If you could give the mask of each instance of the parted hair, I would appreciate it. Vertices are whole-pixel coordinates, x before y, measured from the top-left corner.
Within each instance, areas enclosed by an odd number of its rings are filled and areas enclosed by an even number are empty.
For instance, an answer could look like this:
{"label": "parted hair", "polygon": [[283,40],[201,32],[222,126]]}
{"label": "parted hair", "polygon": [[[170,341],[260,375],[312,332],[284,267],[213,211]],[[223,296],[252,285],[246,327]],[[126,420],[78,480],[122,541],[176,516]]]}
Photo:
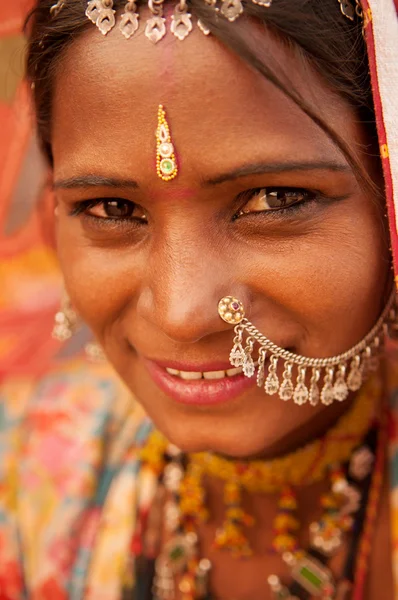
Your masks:
{"label": "parted hair", "polygon": [[[244,16],[240,17],[246,25],[252,19],[293,49],[299,58],[307,62],[318,72],[332,92],[339,94],[349,102],[368,131],[370,141],[377,138],[366,48],[360,17],[353,22],[341,14],[338,0],[274,0],[270,8],[259,6],[248,0],[244,0]],[[54,84],[56,72],[67,48],[90,27],[94,27],[85,15],[87,0],[65,0],[65,5],[56,17],[51,17],[50,10],[56,0],[38,0],[26,21],[25,28],[28,44],[26,73],[31,84],[36,115],[38,136],[41,146],[48,161],[52,166],[51,131],[52,105]],[[273,64],[271,58],[265,56],[258,42],[254,43],[248,26],[239,27],[220,16],[202,0],[188,0],[189,12],[202,21],[219,41],[293,100],[338,146],[364,185],[374,188],[374,184],[349,147],[305,100],[281,72],[280,66]],[[120,12],[124,8],[126,0],[114,0],[114,8]]]}

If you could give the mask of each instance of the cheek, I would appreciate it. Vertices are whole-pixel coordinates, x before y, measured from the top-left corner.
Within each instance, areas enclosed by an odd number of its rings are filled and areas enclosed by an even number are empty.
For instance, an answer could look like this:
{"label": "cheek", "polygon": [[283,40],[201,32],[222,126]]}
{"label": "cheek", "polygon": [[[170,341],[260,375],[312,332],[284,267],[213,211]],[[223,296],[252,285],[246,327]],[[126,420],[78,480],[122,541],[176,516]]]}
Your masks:
{"label": "cheek", "polygon": [[[388,247],[380,216],[372,203],[359,199],[331,207],[324,216],[302,235],[292,235],[284,239],[263,239],[258,243],[233,248],[229,239],[228,245],[235,255],[240,257],[236,265],[233,288],[243,282],[251,293],[254,309],[251,320],[272,339],[281,341],[281,333],[290,327],[297,332],[299,328],[309,345],[300,349],[302,353],[316,355],[335,354],[355,343],[369,330],[381,310],[389,266]],[[148,254],[149,246],[140,248],[128,246],[113,248],[89,240],[79,222],[60,214],[58,221],[58,250],[68,292],[75,307],[83,319],[99,337],[129,310],[134,310],[133,303],[149,280],[152,284],[160,275],[147,269],[153,262]],[[213,283],[210,277],[204,295],[213,296],[213,287],[220,284],[220,279]],[[225,293],[232,293],[229,274],[220,269],[225,279]],[[162,242],[157,263],[161,262],[162,252],[166,244]]]}
{"label": "cheek", "polygon": [[366,334],[378,317],[386,300],[390,263],[388,247],[388,237],[376,206],[359,200],[330,208],[322,222],[316,224],[312,231],[268,247],[266,252],[253,254],[251,258],[251,280],[256,281],[253,295],[262,294],[271,304],[268,325],[266,316],[262,317],[266,327],[270,328],[274,338],[278,339],[278,332],[273,324],[274,320],[283,328],[289,322],[299,324],[311,347],[305,350],[324,355],[326,344],[332,354],[337,354],[343,348],[355,343]]}
{"label": "cheek", "polygon": [[102,245],[95,244],[86,237],[79,224],[70,222],[69,218],[60,216],[57,226],[57,242],[58,254],[65,281],[65,285],[73,305],[81,317],[98,336],[104,328],[112,324],[125,309],[139,285],[141,280],[143,263],[140,254],[133,249],[125,248],[111,249]]}

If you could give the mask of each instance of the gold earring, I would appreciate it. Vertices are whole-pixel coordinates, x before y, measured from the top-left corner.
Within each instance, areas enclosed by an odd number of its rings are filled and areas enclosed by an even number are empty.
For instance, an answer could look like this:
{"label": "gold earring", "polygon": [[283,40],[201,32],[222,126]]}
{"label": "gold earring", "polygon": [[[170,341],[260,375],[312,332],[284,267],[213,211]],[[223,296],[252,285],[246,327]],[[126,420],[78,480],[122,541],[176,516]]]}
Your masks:
{"label": "gold earring", "polygon": [[[79,318],[77,313],[72,306],[71,302],[66,292],[63,293],[60,310],[55,314],[55,322],[52,333],[52,337],[58,341],[63,343],[67,341],[76,333],[79,328]],[[84,350],[86,357],[90,362],[97,363],[103,362],[106,358],[105,354],[101,346],[96,341],[91,341],[85,345]]]}
{"label": "gold earring", "polygon": [[68,295],[64,292],[60,309],[55,316],[55,322],[52,333],[52,337],[60,342],[64,342],[71,338],[77,329],[78,323],[78,317],[76,312],[72,306]]}
{"label": "gold earring", "polygon": [[93,363],[101,363],[106,360],[106,356],[101,346],[96,342],[91,342],[85,345],[85,354],[88,360]]}
{"label": "gold earring", "polygon": [[178,175],[178,170],[174,147],[171,139],[169,126],[166,118],[166,114],[163,106],[160,104],[158,111],[158,126],[156,134],[157,144],[157,174],[162,180],[167,182],[172,180]]}
{"label": "gold earring", "polygon": [[[282,348],[275,344],[264,335],[246,318],[243,304],[236,298],[228,296],[220,300],[218,307],[219,316],[226,322],[234,326],[235,335],[230,356],[230,364],[236,368],[241,367],[245,376],[251,377],[255,374],[257,366],[257,385],[269,395],[279,394],[280,398],[285,401],[293,400],[298,405],[309,403],[315,407],[320,401],[328,407],[335,401],[344,402],[350,393],[358,391],[362,385],[368,373],[378,368],[379,355],[387,336],[394,337],[397,332],[397,302],[396,291],[393,290],[383,312],[374,326],[366,336],[354,346],[342,354],[328,358],[311,358],[296,354]],[[256,343],[259,347],[257,365],[251,357]],[[282,363],[282,381],[280,381],[276,368]]]}
{"label": "gold earring", "polygon": [[356,13],[355,8],[351,1],[352,0],[338,0],[340,5],[340,9],[343,15],[349,19],[349,20],[354,21],[355,15]]}

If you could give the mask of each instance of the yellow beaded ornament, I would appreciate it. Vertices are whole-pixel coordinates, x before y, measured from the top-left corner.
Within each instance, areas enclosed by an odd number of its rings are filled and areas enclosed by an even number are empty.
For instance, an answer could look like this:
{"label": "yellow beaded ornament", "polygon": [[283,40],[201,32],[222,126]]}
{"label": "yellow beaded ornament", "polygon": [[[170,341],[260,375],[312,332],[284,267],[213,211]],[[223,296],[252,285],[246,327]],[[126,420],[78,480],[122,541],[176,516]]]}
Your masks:
{"label": "yellow beaded ornament", "polygon": [[245,462],[233,461],[211,453],[197,453],[190,456],[190,460],[201,468],[204,473],[227,482],[235,482],[250,493],[270,493],[279,492],[285,485],[292,486],[308,485],[323,480],[331,464],[345,462],[361,440],[368,429],[376,410],[375,399],[380,398],[381,384],[379,377],[374,377],[367,384],[355,400],[352,406],[341,418],[336,425],[329,430],[323,439],[317,439],[287,456],[268,461],[260,460]]}
{"label": "yellow beaded ornament", "polygon": [[164,458],[168,443],[162,434],[156,430],[154,430],[149,437],[145,446],[140,451],[139,455],[142,462],[150,467],[157,476],[163,472],[165,465],[165,458]]}
{"label": "yellow beaded ornament", "polygon": [[202,481],[203,470],[198,466],[191,463],[188,466],[186,474],[181,483],[179,492],[180,498],[180,503],[179,507],[183,518],[187,521],[188,527],[207,520],[208,516],[208,512],[205,506],[205,492]]}
{"label": "yellow beaded ornament", "polygon": [[160,104],[158,111],[158,126],[156,134],[157,144],[157,174],[163,181],[167,182],[172,180],[178,175],[178,169],[174,146],[171,139],[169,126],[166,118],[166,114],[163,106]]}
{"label": "yellow beaded ornament", "polygon": [[[186,470],[178,489],[178,508],[182,525],[186,532],[195,532],[199,524],[207,521],[206,494],[202,479],[208,475],[224,481],[225,520],[216,533],[214,544],[217,549],[229,551],[235,557],[251,556],[252,550],[245,531],[254,525],[254,520],[242,507],[242,492],[257,493],[281,493],[274,525],[275,535],[273,543],[274,550],[280,554],[289,553],[296,559],[301,555],[297,535],[300,525],[297,516],[297,502],[294,487],[320,482],[329,472],[332,488],[331,492],[322,496],[321,505],[324,512],[321,521],[312,524],[310,531],[313,546],[325,552],[333,552],[341,544],[342,533],[350,530],[353,521],[351,514],[355,512],[359,496],[354,487],[348,484],[344,473],[339,466],[347,461],[368,430],[375,415],[381,390],[380,378],[376,376],[370,380],[349,409],[322,439],[318,439],[285,457],[272,460],[234,461],[208,452],[186,455]],[[154,431],[141,453],[142,460],[159,476],[164,468],[168,442],[160,433]],[[185,581],[187,600],[189,596],[189,576]],[[348,499],[350,508],[348,512],[341,512]]]}

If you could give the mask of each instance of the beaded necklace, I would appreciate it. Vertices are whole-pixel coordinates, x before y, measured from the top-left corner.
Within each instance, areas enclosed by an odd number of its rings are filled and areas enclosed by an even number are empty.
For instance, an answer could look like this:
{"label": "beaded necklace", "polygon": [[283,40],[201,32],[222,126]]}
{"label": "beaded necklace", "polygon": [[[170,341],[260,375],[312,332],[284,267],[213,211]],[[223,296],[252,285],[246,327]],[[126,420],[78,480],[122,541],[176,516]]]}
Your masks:
{"label": "beaded necklace", "polygon": [[[237,559],[249,556],[253,553],[244,531],[254,524],[253,518],[244,511],[241,505],[241,492],[266,493],[278,491],[280,495],[277,517],[274,522],[273,548],[290,568],[293,584],[283,584],[275,574],[267,578],[274,600],[308,600],[313,597],[329,600],[346,599],[352,591],[354,580],[363,581],[367,563],[364,551],[370,544],[359,547],[362,558],[355,570],[354,560],[363,526],[368,540],[373,532],[372,518],[380,496],[383,462],[380,458],[384,447],[384,429],[378,421],[371,429],[381,391],[380,379],[374,377],[355,400],[351,408],[324,437],[285,457],[271,461],[231,461],[209,453],[203,453],[184,456],[158,432],[153,432],[141,453],[144,469],[152,475],[149,479],[158,489],[151,509],[137,528],[135,546],[139,579],[147,579],[146,592],[134,597],[138,599],[175,600],[176,584],[183,600],[211,599],[209,588],[210,561],[200,556],[196,531],[200,523],[208,518],[203,477],[209,475],[224,480],[225,519],[214,540],[216,549],[230,551]],[[330,479],[330,491],[321,498],[322,516],[310,526],[310,548],[300,548],[297,535],[300,528],[296,513],[297,505],[295,488],[323,480],[328,475]],[[329,559],[343,546],[345,535],[353,533],[348,559],[341,581],[336,582],[328,566]],[[160,532],[163,521],[166,525],[169,540],[161,547]],[[355,589],[355,600],[362,599],[361,585]],[[369,497],[372,510],[365,511]],[[376,453],[376,466],[371,475]]]}

